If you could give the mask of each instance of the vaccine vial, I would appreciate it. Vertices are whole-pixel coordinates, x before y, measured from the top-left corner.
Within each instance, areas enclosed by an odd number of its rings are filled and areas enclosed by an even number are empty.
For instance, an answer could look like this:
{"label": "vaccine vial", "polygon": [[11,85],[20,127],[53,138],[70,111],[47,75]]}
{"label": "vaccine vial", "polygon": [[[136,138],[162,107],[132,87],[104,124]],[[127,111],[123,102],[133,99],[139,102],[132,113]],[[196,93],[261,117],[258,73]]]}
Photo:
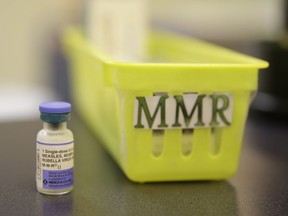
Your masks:
{"label": "vaccine vial", "polygon": [[39,106],[39,110],[41,113],[40,117],[43,122],[43,129],[38,132],[36,144],[36,181],[37,189],[40,193],[52,195],[59,195],[69,193],[73,188],[73,177],[74,155],[74,141],[72,132],[67,127],[67,122],[70,118],[71,106],[69,103],[56,101],[57,102],[50,102],[44,103]]}

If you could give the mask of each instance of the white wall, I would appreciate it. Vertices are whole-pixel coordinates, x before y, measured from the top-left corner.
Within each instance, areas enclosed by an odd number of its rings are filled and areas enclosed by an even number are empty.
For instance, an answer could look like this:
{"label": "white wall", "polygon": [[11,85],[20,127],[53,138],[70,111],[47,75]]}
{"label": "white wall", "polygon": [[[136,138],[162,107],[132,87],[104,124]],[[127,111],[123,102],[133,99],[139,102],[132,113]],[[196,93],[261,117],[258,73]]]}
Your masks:
{"label": "white wall", "polygon": [[19,0],[0,0],[1,5],[0,8],[0,85],[12,83],[17,83],[31,85],[40,84],[40,85],[48,83],[50,70],[48,62],[48,57],[50,49],[53,44],[53,38],[64,25],[73,21],[73,13],[75,10],[76,0],[63,0],[59,1],[53,0],[50,1],[28,0],[23,1]]}
{"label": "white wall", "polygon": [[283,30],[284,5],[284,0],[150,0],[153,6],[152,8],[152,17],[154,22],[163,24],[164,23],[168,24],[176,29],[182,30],[190,34],[204,38],[214,40],[257,40],[261,39],[270,40],[279,37]]}
{"label": "white wall", "polygon": [[78,0],[51,0],[47,1],[37,0],[0,0],[0,120],[14,119],[19,120],[27,117],[36,116],[37,112],[38,103],[55,98],[53,91],[49,88],[51,85],[51,74],[53,73],[51,65],[51,52],[62,29],[65,25],[74,22],[77,12]]}

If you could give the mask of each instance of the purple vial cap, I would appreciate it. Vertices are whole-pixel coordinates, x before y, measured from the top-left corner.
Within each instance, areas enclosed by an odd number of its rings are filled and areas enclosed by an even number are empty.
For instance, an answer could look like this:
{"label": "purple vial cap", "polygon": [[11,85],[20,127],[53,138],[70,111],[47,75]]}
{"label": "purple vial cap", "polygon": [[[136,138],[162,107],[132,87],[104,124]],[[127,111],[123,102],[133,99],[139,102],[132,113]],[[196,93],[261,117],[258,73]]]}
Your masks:
{"label": "purple vial cap", "polygon": [[52,102],[47,102],[40,104],[39,108],[40,112],[45,113],[67,113],[71,112],[71,104],[66,102],[58,101],[54,101]]}

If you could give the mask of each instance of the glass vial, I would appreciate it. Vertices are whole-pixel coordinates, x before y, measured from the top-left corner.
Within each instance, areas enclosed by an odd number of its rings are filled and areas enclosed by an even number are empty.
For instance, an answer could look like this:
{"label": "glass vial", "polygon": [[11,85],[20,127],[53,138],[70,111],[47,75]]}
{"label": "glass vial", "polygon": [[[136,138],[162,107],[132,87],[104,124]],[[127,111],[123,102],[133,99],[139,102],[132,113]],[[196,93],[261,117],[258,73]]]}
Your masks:
{"label": "glass vial", "polygon": [[36,144],[36,181],[37,189],[40,193],[52,195],[59,195],[69,193],[73,188],[73,177],[74,155],[74,141],[72,132],[67,127],[67,121],[70,119],[71,105],[65,102],[49,102],[39,105],[39,111],[41,112],[40,119],[44,122],[43,129],[38,132]]}

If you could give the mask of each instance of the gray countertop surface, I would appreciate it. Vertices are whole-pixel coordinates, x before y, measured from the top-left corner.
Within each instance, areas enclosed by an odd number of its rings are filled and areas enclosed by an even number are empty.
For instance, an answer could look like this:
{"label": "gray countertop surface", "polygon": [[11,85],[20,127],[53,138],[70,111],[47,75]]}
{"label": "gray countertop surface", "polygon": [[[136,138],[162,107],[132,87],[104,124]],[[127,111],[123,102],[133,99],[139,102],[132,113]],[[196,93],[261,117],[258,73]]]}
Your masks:
{"label": "gray countertop surface", "polygon": [[130,182],[102,146],[100,142],[77,116],[73,116],[69,125],[75,136],[75,181],[73,193],[60,196],[51,196],[43,195],[37,192],[35,182],[35,136],[42,126],[40,121],[4,123],[0,124],[0,215],[27,215],[31,216],[36,215],[124,215],[223,215],[274,215],[288,215],[288,122],[280,122],[273,119],[264,119],[250,115],[245,132],[238,173],[226,181],[213,181],[154,183],[139,184]]}

